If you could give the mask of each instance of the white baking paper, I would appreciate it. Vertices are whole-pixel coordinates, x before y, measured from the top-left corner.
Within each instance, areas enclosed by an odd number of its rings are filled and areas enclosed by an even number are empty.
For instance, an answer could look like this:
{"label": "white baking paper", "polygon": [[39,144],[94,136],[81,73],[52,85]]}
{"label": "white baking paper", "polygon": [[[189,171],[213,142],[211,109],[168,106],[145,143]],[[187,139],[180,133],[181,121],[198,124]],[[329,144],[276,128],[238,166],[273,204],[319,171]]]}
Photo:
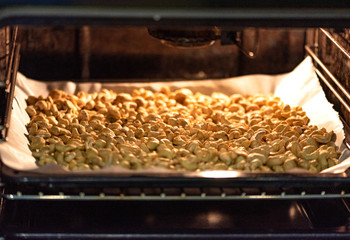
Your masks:
{"label": "white baking paper", "polygon": [[[12,113],[7,141],[0,144],[0,152],[1,158],[4,164],[13,169],[23,171],[31,171],[48,174],[53,173],[68,174],[72,174],[72,172],[54,164],[41,167],[37,166],[35,161],[28,146],[29,143],[25,135],[27,132],[25,125],[30,121],[29,117],[25,111],[26,105],[25,99],[31,95],[38,96],[40,95],[47,96],[50,90],[57,88],[65,91],[71,95],[79,91],[92,92],[97,92],[104,88],[113,90],[116,92],[131,92],[133,89],[142,87],[154,91],[159,91],[162,86],[167,85],[172,90],[179,88],[186,88],[190,89],[194,92],[199,92],[210,95],[213,92],[220,92],[230,95],[235,93],[239,93],[244,95],[261,93],[266,94],[273,94],[281,98],[282,101],[292,106],[302,106],[307,115],[311,120],[310,124],[325,128],[329,131],[333,130],[337,136],[336,144],[343,152],[341,159],[341,163],[331,168],[325,170],[322,172],[337,173],[344,172],[350,165],[350,157],[349,150],[345,149],[343,142],[344,138],[343,127],[337,112],[333,110],[332,105],[328,102],[316,76],[312,62],[309,56],[304,61],[291,72],[286,74],[274,75],[253,75],[224,79],[168,82],[118,83],[77,83],[64,81],[60,82],[42,82],[29,79],[19,73],[18,74]],[[105,169],[89,171],[89,174],[117,174],[135,172],[135,170],[129,170],[119,167],[114,166]],[[178,174],[178,172],[158,168],[145,170],[137,171],[138,175],[144,173],[155,172],[162,173],[162,172]]]}

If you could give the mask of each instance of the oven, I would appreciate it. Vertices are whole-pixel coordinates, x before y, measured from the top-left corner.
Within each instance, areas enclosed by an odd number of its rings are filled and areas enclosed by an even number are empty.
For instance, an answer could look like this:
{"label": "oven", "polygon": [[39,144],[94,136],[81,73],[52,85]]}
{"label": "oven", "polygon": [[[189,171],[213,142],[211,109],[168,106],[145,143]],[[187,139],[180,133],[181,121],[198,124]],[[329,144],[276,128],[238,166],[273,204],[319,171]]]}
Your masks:
{"label": "oven", "polygon": [[[344,127],[345,138],[344,146],[348,147],[350,128],[349,63],[350,55],[349,48],[350,4],[345,1],[306,1],[299,3],[292,1],[188,1],[165,2],[159,1],[75,1],[1,1],[0,6],[0,93],[1,100],[0,113],[1,141],[6,143],[10,128],[21,128],[11,125],[11,114],[16,105],[15,88],[19,73],[42,82],[55,81],[81,83],[137,83],[166,82],[173,84],[180,80],[195,85],[207,79],[217,80],[239,76],[257,74],[276,75],[292,71],[306,57],[311,62],[328,101],[332,103]],[[169,173],[133,174],[128,173],[86,174],[23,171],[1,164],[1,238],[7,239],[240,239],[350,239],[349,210],[350,180],[348,171],[328,173],[263,173],[228,171],[214,172],[204,175],[200,172],[187,172],[181,175]]]}

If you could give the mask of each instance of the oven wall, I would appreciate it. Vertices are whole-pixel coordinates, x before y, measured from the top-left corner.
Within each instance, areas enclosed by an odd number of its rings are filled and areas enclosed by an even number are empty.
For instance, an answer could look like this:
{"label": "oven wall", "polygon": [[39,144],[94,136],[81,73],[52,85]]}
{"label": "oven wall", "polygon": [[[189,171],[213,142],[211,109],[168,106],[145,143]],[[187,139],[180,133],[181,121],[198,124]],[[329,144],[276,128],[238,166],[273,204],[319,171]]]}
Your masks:
{"label": "oven wall", "polygon": [[[148,35],[147,29],[139,27],[49,27],[21,27],[19,31],[19,41],[21,45],[21,56],[20,71],[30,77],[41,80],[100,79],[117,79],[131,81],[130,79],[143,79],[147,81],[151,79],[178,78],[188,79],[221,78],[247,74],[260,73],[272,74],[290,71],[304,58],[305,31],[301,29],[259,29],[259,39],[257,57],[253,59],[249,59],[240,52],[236,46],[221,46],[219,40],[211,47],[196,49],[185,49],[171,48],[163,45],[156,39]],[[254,49],[255,29],[245,29],[243,36],[243,45],[248,49]]]}

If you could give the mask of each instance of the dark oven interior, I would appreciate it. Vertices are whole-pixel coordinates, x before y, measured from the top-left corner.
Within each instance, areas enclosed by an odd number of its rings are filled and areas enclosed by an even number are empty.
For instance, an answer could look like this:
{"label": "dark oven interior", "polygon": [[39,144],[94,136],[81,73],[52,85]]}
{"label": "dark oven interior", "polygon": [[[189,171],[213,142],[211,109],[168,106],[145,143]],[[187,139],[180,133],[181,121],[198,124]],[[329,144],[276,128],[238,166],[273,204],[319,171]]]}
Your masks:
{"label": "dark oven interior", "polygon": [[18,41],[21,45],[21,58],[20,71],[34,79],[45,80],[62,80],[81,79],[87,81],[95,81],[101,79],[108,79],[112,81],[131,81],[135,79],[144,79],[143,81],[170,79],[194,79],[223,78],[256,73],[274,74],[287,72],[293,69],[304,57],[305,29],[274,29],[270,28],[260,29],[251,28],[239,30],[241,46],[250,51],[256,51],[256,57],[252,58],[248,57],[233,43],[225,45],[218,39],[212,46],[197,48],[180,48],[166,46],[158,39],[149,34],[147,27],[114,27],[110,26],[100,27],[93,26],[75,27],[64,27],[20,27],[18,35]]}
{"label": "dark oven interior", "polygon": [[[55,80],[82,82],[136,82],[190,80],[216,79],[253,74],[278,74],[291,71],[307,56],[311,56],[327,98],[334,106],[344,124],[344,130],[348,140],[350,117],[349,78],[350,40],[349,31],[345,26],[350,18],[345,14],[337,17],[338,9],[346,7],[346,3],[335,6],[327,2],[317,7],[316,2],[306,6],[295,6],[296,15],[268,18],[269,14],[289,12],[288,5],[273,8],[274,4],[268,0],[265,5],[254,2],[257,8],[250,8],[248,2],[237,7],[253,14],[260,14],[259,9],[266,9],[260,17],[231,22],[222,16],[210,15],[200,18],[193,17],[191,24],[185,21],[189,15],[180,3],[172,9],[182,18],[170,18],[159,22],[160,16],[152,13],[151,21],[146,15],[144,22],[131,13],[148,14],[139,9],[145,5],[139,5],[138,11],[132,11],[132,6],[127,4],[131,15],[127,17],[115,16],[105,9],[95,12],[84,11],[83,16],[68,7],[75,5],[68,1],[66,7],[73,15],[46,15],[33,11],[32,15],[19,11],[19,15],[4,19],[0,34],[0,81],[2,106],[0,124],[3,138],[5,138],[13,92],[12,84],[16,77],[17,70],[30,78],[46,81]],[[349,186],[348,174],[318,176],[268,175],[243,175],[234,179],[158,178],[80,177],[62,178],[21,173],[2,166],[1,182],[1,234],[4,239],[47,239],[52,238],[75,239],[145,239],[193,238],[212,239],[221,238],[234,239],[330,239],[350,237]],[[320,15],[310,19],[308,10],[319,8]],[[77,9],[84,9],[87,5],[78,1]],[[228,7],[228,3],[217,7],[222,10]],[[329,8],[330,14],[321,15]],[[115,12],[120,11],[116,3]],[[173,38],[182,41],[174,43]],[[213,34],[208,40],[207,36]]]}

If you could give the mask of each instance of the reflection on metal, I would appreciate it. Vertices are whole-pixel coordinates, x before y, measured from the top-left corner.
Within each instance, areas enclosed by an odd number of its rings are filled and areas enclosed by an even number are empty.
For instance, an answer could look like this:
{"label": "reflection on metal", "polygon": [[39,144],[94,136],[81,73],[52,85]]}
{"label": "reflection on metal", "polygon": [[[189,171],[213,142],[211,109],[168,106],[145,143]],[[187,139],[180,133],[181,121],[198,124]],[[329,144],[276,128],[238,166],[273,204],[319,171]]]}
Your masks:
{"label": "reflection on metal", "polygon": [[289,217],[294,220],[295,219],[297,218],[298,213],[298,209],[293,206],[292,205],[289,209]]}
{"label": "reflection on metal", "polygon": [[330,40],[344,53],[347,57],[348,58],[350,59],[350,55],[349,51],[344,48],[332,35],[331,33],[322,28],[319,29],[326,35],[329,40]]}
{"label": "reflection on metal", "polygon": [[228,178],[237,177],[239,176],[239,172],[237,171],[205,171],[198,174],[200,175],[200,176],[208,178]]}
{"label": "reflection on metal", "polygon": [[240,194],[234,195],[230,195],[226,193],[222,193],[217,195],[208,195],[204,193],[197,195],[192,195],[184,193],[177,195],[166,195],[164,192],[159,195],[146,195],[142,193],[138,195],[130,195],[124,194],[114,195],[110,195],[103,193],[95,195],[89,195],[82,193],[75,195],[66,195],[61,192],[56,195],[45,194],[40,191],[37,195],[31,194],[23,194],[22,192],[18,192],[15,194],[9,194],[5,193],[1,195],[8,200],[80,200],[85,201],[108,200],[180,200],[259,200],[263,199],[276,200],[286,200],[309,199],[325,199],[346,198],[350,198],[350,194],[343,190],[337,193],[327,193],[326,191],[322,191],[319,193],[308,193],[304,191],[297,193],[289,194],[285,192],[281,192],[280,194],[268,194],[265,192],[258,194],[248,194],[244,192]]}
{"label": "reflection on metal", "polygon": [[205,211],[202,213],[197,215],[196,218],[195,222],[201,222],[207,226],[207,227],[212,228],[220,226],[225,226],[225,224],[231,221],[232,221],[231,216],[220,211],[217,211],[214,210],[210,211]]}

